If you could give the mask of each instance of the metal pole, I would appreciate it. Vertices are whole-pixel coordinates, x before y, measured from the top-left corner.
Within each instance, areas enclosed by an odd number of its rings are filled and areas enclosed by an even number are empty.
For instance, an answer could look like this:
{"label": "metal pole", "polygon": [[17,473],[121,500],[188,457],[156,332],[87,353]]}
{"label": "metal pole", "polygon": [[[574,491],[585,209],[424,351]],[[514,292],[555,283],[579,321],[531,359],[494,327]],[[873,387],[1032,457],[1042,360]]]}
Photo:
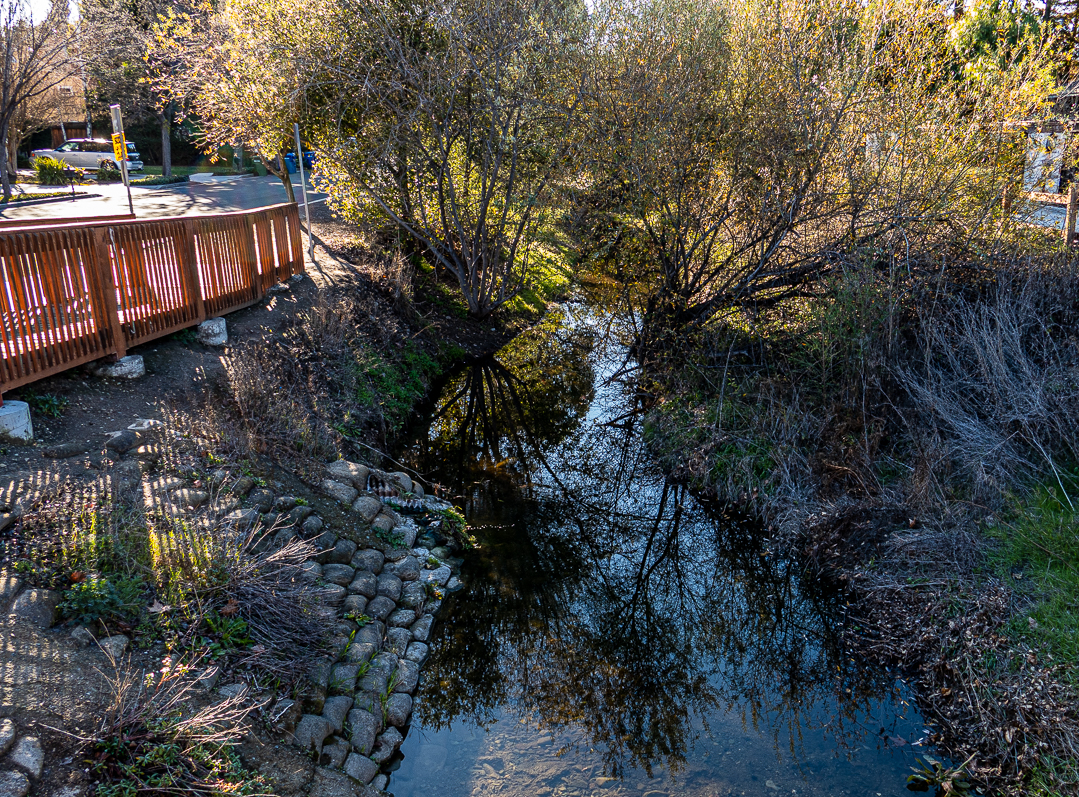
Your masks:
{"label": "metal pole", "polygon": [[121,110],[118,104],[109,105],[112,118],[113,132],[120,137],[119,145],[121,149],[120,156],[120,163],[123,181],[126,189],[129,203],[129,210],[132,216],[134,216],[133,202],[130,189],[130,182],[128,170],[128,153],[126,145],[126,138],[124,135],[123,122]]}
{"label": "metal pole", "polygon": [[305,174],[299,128],[298,123],[294,123],[294,132],[296,147],[299,173],[301,180],[301,186],[304,198],[304,209],[307,228],[309,249],[309,258],[314,264],[314,245],[310,217],[309,203],[307,194]]}

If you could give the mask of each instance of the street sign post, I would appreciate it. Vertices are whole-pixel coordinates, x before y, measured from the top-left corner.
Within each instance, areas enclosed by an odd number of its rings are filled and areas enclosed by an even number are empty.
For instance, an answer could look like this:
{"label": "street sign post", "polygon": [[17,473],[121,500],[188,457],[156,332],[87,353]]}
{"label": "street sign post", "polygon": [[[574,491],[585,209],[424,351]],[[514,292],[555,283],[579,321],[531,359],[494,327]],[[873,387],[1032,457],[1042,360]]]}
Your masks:
{"label": "street sign post", "polygon": [[113,132],[112,137],[114,156],[121,168],[123,182],[127,191],[130,213],[134,216],[133,203],[130,188],[130,182],[128,168],[128,155],[124,133],[121,109],[117,103],[109,106],[111,114]]}
{"label": "street sign post", "polygon": [[302,149],[298,122],[294,124],[294,132],[298,164],[298,168],[301,180],[301,186],[304,197],[304,207],[307,227],[309,255],[310,260],[314,263],[314,241],[312,233],[310,218],[309,201],[307,191]]}

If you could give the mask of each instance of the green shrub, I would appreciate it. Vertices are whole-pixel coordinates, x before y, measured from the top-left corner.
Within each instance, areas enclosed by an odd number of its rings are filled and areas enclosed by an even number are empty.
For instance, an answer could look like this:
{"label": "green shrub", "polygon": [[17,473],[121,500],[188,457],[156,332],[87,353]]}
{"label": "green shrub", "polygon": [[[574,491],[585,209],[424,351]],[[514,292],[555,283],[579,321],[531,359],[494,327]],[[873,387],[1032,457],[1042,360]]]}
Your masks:
{"label": "green shrub", "polygon": [[137,613],[142,603],[144,585],[140,578],[134,577],[119,577],[112,580],[101,576],[91,576],[75,584],[65,593],[60,609],[64,616],[83,625],[89,625],[99,620],[128,619]]}
{"label": "green shrub", "polygon": [[41,414],[51,418],[60,418],[69,404],[69,398],[47,393],[41,394],[30,392],[23,397],[32,409]]}
{"label": "green shrub", "polygon": [[68,183],[68,178],[64,173],[68,166],[63,162],[54,158],[45,156],[36,158],[33,162],[33,166],[39,183],[43,185],[64,185]]}
{"label": "green shrub", "polygon": [[122,180],[122,173],[112,161],[102,160],[99,164],[95,174],[95,178],[98,183],[105,183],[118,182]]}

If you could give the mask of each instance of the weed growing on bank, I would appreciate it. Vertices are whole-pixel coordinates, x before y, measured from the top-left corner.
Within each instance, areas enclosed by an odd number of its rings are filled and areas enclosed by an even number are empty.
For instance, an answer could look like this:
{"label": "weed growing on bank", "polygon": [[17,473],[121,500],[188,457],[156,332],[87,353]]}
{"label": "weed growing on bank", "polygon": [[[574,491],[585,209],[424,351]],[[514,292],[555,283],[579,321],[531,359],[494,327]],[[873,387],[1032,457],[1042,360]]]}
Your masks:
{"label": "weed growing on bank", "polygon": [[130,797],[137,794],[251,795],[268,793],[269,784],[262,777],[245,769],[233,749],[243,736],[242,723],[249,710],[245,692],[199,709],[191,706],[197,686],[197,669],[189,664],[166,661],[159,670],[142,679],[117,667],[109,679],[113,701],[95,734],[85,740],[89,772],[97,782],[96,797]]}
{"label": "weed growing on bank", "polygon": [[323,462],[335,460],[347,451],[346,437],[383,445],[401,430],[433,379],[462,352],[451,344],[428,343],[415,339],[403,321],[380,306],[381,297],[360,292],[320,294],[314,306],[298,316],[282,334],[235,348],[226,358],[227,383],[203,400],[203,411],[192,420],[200,434],[236,459],[267,457],[288,466],[307,479],[319,482]]}
{"label": "weed growing on bank", "polygon": [[1064,476],[1065,494],[1055,485],[1041,485],[1025,498],[1014,498],[1001,519],[987,524],[986,535],[994,544],[988,552],[988,563],[997,577],[1010,583],[1022,607],[1008,623],[1008,637],[1045,652],[1047,660],[1061,666],[1063,674],[1074,684],[1079,684],[1079,509],[1075,504],[1079,491],[1079,477],[1073,469]]}

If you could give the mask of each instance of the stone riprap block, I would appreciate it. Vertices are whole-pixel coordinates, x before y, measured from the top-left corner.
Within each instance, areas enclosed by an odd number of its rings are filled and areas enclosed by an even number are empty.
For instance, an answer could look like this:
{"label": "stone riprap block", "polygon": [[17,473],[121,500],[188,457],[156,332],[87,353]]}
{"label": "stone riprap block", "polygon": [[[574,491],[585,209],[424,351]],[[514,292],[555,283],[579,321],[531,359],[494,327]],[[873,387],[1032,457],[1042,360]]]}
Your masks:
{"label": "stone riprap block", "polygon": [[98,377],[121,379],[138,379],[146,374],[145,364],[142,355],[128,355],[113,362],[97,362],[92,367],[92,373]]}
{"label": "stone riprap block", "polygon": [[140,418],[126,428],[135,433],[142,439],[155,430],[161,429],[165,426],[162,421],[154,419],[148,419]]}
{"label": "stone riprap block", "polygon": [[412,640],[412,636],[411,632],[408,628],[400,627],[392,627],[388,629],[386,636],[386,650],[391,653],[399,657],[404,657]]}
{"label": "stone riprap block", "polygon": [[[30,783],[26,776],[22,772],[8,771],[2,771],[0,774],[0,795],[4,795],[4,797],[24,797],[29,793]],[[377,774],[378,767],[371,762]]]}
{"label": "stone riprap block", "polygon": [[0,574],[0,611],[5,611],[18,593],[22,585],[21,580],[13,576],[5,574]]}
{"label": "stone riprap block", "polygon": [[9,719],[0,720],[0,756],[4,756],[11,747],[17,737],[17,730],[13,721]]}
{"label": "stone riprap block", "polygon": [[353,486],[330,479],[326,479],[321,482],[320,486],[321,490],[335,500],[343,504],[350,504],[357,499],[358,492]]}
{"label": "stone riprap block", "polygon": [[413,701],[411,695],[400,693],[394,693],[387,698],[385,709],[386,718],[389,725],[399,728],[403,728],[407,725],[412,709]]}
{"label": "stone riprap block", "polygon": [[403,583],[401,579],[391,573],[385,572],[377,577],[377,594],[389,598],[395,602],[400,599],[403,589]]}
{"label": "stone riprap block", "polygon": [[424,642],[413,642],[409,643],[404,656],[405,659],[421,664],[426,658],[430,649]]}
{"label": "stone riprap block", "polygon": [[370,471],[366,466],[342,460],[338,460],[327,466],[326,471],[330,479],[350,484],[359,491],[367,490],[367,484]]}
{"label": "stone riprap block", "polygon": [[321,754],[323,743],[326,738],[331,735],[333,729],[330,721],[320,716],[312,714],[307,714],[302,716],[293,734],[294,743],[306,751],[313,751],[317,757]]}
{"label": "stone riprap block", "polygon": [[33,441],[34,435],[29,406],[26,402],[7,400],[0,408],[0,440],[6,440],[17,443],[29,443]]}
{"label": "stone riprap block", "polygon": [[348,722],[352,731],[350,740],[355,750],[361,755],[369,756],[373,748],[377,734],[381,727],[381,721],[368,711],[361,709],[354,709],[348,713]]}
{"label": "stone riprap block", "polygon": [[8,754],[7,761],[24,771],[35,780],[40,778],[44,765],[44,752],[39,740],[35,737],[23,736],[17,741]]}
{"label": "stone riprap block", "polygon": [[42,449],[42,455],[47,458],[54,459],[65,459],[81,455],[88,452],[90,447],[89,443],[79,442],[68,442],[54,445]]}
{"label": "stone riprap block", "polygon": [[373,760],[380,764],[384,763],[391,758],[403,742],[403,737],[396,727],[390,727],[379,736],[371,756]]}
{"label": "stone riprap block", "polygon": [[345,762],[344,769],[345,773],[356,780],[364,784],[369,784],[375,777],[378,774],[379,766],[369,758],[354,753],[349,755]]}
{"label": "stone riprap block", "polygon": [[370,524],[381,511],[383,507],[382,503],[376,498],[369,496],[364,496],[357,499],[352,505],[352,510],[359,515],[363,522]]}
{"label": "stone riprap block", "polygon": [[14,601],[11,612],[19,622],[24,622],[46,630],[56,622],[58,609],[61,599],[59,593],[51,590],[41,589],[26,589]]}
{"label": "stone riprap block", "polygon": [[385,561],[385,557],[383,553],[374,549],[365,549],[357,553],[353,558],[351,564],[359,570],[366,570],[377,575],[382,569]]}
{"label": "stone riprap block", "polygon": [[319,761],[322,766],[337,768],[342,768],[346,760],[351,751],[351,747],[348,742],[336,737],[332,737],[332,743],[324,745]]}
{"label": "stone riprap block", "polygon": [[333,727],[334,732],[338,733],[342,731],[347,716],[352,707],[353,701],[352,697],[346,696],[335,696],[327,699],[321,715],[330,722]]}
{"label": "stone riprap block", "polygon": [[112,660],[117,660],[121,658],[125,652],[131,640],[126,635],[113,635],[99,641],[99,645],[102,651]]}
{"label": "stone riprap block", "polygon": [[228,342],[227,321],[223,318],[218,317],[209,319],[198,325],[196,335],[198,342],[207,346],[218,347],[226,345]]}

